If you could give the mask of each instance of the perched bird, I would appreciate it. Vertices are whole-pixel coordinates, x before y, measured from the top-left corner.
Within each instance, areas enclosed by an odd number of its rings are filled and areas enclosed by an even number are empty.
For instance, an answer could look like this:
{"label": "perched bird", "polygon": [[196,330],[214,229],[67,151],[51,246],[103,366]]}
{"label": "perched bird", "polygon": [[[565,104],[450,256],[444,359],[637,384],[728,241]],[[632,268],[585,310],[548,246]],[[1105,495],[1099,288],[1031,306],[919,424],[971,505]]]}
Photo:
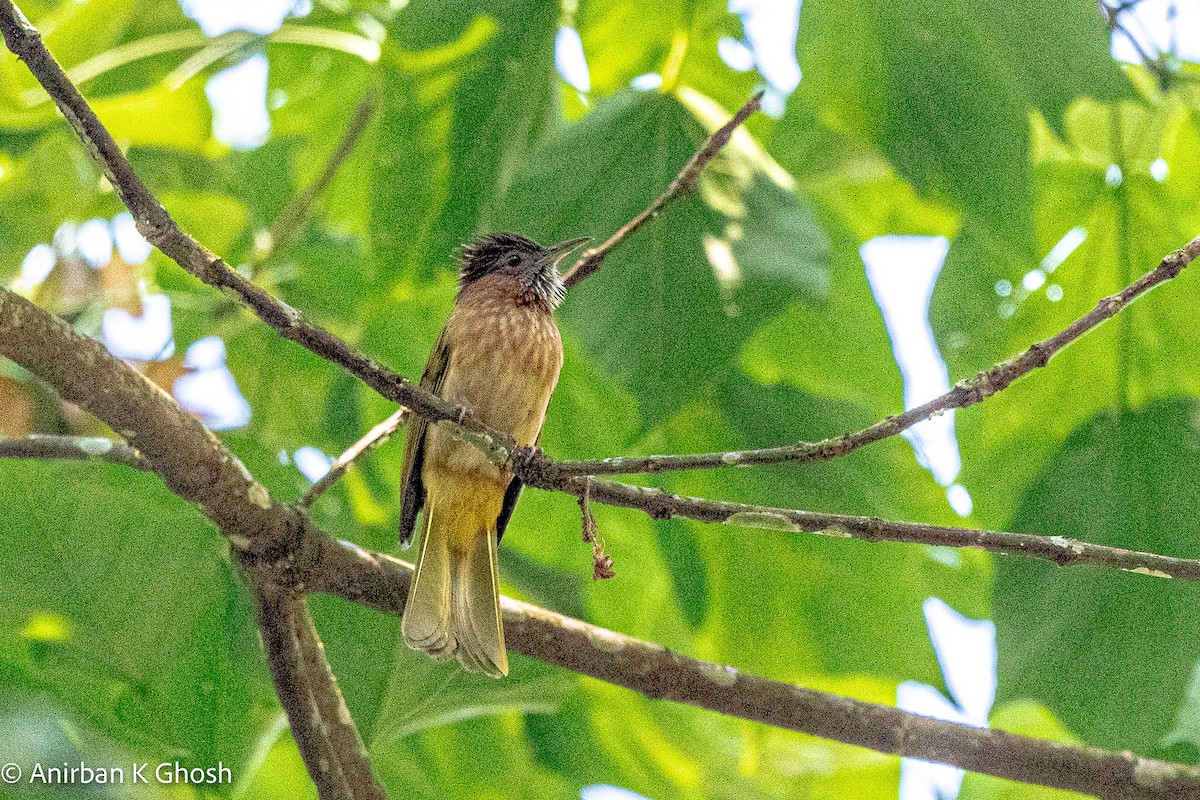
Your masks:
{"label": "perched bird", "polygon": [[[508,671],[498,592],[498,545],[522,488],[520,479],[490,462],[478,448],[453,434],[446,426],[414,419],[407,443],[401,490],[400,544],[410,545],[419,511],[424,517],[419,552],[402,622],[402,634],[407,645],[441,659],[455,654],[465,669],[500,677]],[[536,444],[562,364],[562,344],[553,313],[565,294],[557,269],[558,261],[588,239],[573,239],[545,248],[515,233],[489,234],[462,249],[459,291],[453,308],[428,361],[420,385],[451,403],[467,406],[484,424],[511,435],[520,446]]]}

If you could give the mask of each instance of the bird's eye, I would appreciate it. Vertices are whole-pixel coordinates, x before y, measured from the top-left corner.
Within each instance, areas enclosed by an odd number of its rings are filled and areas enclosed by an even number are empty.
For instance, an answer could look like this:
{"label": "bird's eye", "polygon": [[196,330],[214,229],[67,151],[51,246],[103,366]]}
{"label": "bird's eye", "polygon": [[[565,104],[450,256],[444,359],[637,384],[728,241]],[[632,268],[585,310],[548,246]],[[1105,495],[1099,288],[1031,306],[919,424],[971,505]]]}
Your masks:
{"label": "bird's eye", "polygon": [[512,253],[507,257],[506,262],[508,266],[513,267],[517,266],[521,263],[521,259],[520,255],[516,253]]}

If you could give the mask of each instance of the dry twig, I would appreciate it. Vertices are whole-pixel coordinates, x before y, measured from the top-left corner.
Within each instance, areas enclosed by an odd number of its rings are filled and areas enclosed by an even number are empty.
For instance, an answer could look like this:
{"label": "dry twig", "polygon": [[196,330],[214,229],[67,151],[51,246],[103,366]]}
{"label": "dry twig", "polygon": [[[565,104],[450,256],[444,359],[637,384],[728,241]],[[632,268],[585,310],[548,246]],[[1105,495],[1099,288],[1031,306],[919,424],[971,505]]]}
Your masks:
{"label": "dry twig", "polygon": [[705,143],[684,166],[665,191],[644,210],[628,223],[621,227],[599,246],[587,249],[563,276],[563,283],[568,289],[596,271],[611,251],[648,222],[658,216],[672,201],[691,192],[701,171],[726,145],[736,129],[761,107],[763,93],[759,92],[737,111],[732,118],[712,134]]}
{"label": "dry twig", "polygon": [[1174,278],[1200,255],[1199,235],[1185,246],[1165,256],[1158,265],[1119,292],[1099,301],[1095,308],[1055,335],[1034,344],[1017,356],[954,386],[949,392],[898,415],[888,417],[862,430],[814,443],[805,442],[777,447],[715,453],[608,458],[595,461],[544,462],[543,468],[547,474],[556,477],[645,473],[822,460],[843,456],[858,448],[898,434],[925,420],[950,410],[969,407],[985,400],[1037,368],[1044,367],[1054,355],[1124,309],[1136,299],[1155,287]]}
{"label": "dry twig", "polygon": [[401,407],[387,418],[373,427],[361,438],[344,451],[332,464],[328,472],[312,485],[299,502],[300,507],[310,508],[315,500],[345,474],[351,464],[368,451],[387,441],[406,420],[408,409]]}

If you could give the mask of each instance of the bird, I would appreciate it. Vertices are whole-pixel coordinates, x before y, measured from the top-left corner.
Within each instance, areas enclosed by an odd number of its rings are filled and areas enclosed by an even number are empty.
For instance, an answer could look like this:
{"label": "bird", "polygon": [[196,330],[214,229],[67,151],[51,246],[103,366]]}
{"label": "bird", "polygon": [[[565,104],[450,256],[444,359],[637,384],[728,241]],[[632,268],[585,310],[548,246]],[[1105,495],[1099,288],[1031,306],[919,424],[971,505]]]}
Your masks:
{"label": "bird", "polygon": [[[421,513],[420,546],[402,620],[402,637],[408,646],[442,660],[456,656],[465,670],[500,677],[509,673],[499,602],[498,546],[522,489],[522,481],[509,470],[490,462],[485,454],[445,425],[416,418],[407,439],[402,476],[399,530],[401,547],[410,547]],[[576,237],[545,248],[516,233],[491,233],[464,246],[459,257],[459,287],[452,309],[429,358],[419,385],[452,404],[465,406],[485,425],[512,436],[518,446],[536,446],[563,363],[562,341],[553,315],[566,293],[557,268],[561,259],[590,239]]]}

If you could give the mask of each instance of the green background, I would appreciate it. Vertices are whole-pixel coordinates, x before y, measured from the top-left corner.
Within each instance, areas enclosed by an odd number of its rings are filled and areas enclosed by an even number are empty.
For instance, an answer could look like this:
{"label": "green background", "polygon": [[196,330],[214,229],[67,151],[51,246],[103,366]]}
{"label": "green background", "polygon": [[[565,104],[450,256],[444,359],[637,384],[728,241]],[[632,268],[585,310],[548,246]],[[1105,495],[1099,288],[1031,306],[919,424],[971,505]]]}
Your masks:
{"label": "green background", "polygon": [[[1090,2],[903,0],[878,5],[833,0],[804,4],[796,49],[805,76],[778,119],[758,113],[686,197],[619,249],[560,309],[567,360],[541,442],[552,458],[739,449],[835,436],[902,409],[901,379],[857,249],[879,234],[940,235],[952,241],[929,315],[953,382],[1054,333],[1200,231],[1200,71],[1185,63],[1167,80],[1111,60],[1107,25]],[[295,240],[254,267],[255,280],[402,374],[417,377],[454,296],[453,248],[484,230],[514,229],[540,240],[608,235],[660,193],[708,133],[764,82],[724,65],[715,44],[743,30],[722,2],[436,3],[322,2],[275,34],[207,40],[171,1],[85,0],[21,5],[65,68],[89,67],[81,86],[147,183],[187,230],[235,265],[253,262],[256,238],[320,171],[365,92],[378,91],[377,113]],[[1200,679],[1195,587],[1135,575],[931,549],[652,519],[631,510],[594,509],[618,577],[595,584],[574,498],[527,490],[504,540],[505,592],[705,660],[866,700],[892,703],[901,680],[945,687],[920,608],[930,595],[998,626],[999,688],[991,724],[1021,733],[1192,762],[1200,760]],[[224,761],[237,779],[231,788],[148,787],[137,797],[314,797],[271,690],[246,594],[213,527],[148,474],[96,464],[0,462],[0,762]],[[973,515],[963,522],[899,436],[830,463],[648,476],[642,480],[685,495],[1064,536],[1181,556],[1195,555],[1200,409],[1195,273],[1190,270],[1010,389],[955,417]],[[640,696],[515,655],[501,683],[434,663],[400,644],[398,620],[330,597],[310,601],[332,665],[383,783],[394,797],[578,797],[581,786],[611,782],[656,798],[886,798],[896,796],[898,759]],[[222,437],[278,499],[297,499],[308,482],[278,456],[309,444],[335,455],[393,410],[387,402],[272,332],[157,253],[119,280],[170,296],[178,351],[206,335],[221,335],[253,419]],[[22,65],[7,54],[0,62],[0,276],[11,283],[26,253],[65,221],[114,216],[122,207]],[[371,548],[393,550],[403,437],[370,454],[313,511],[322,528]],[[213,140],[204,80],[250,53],[268,55],[272,135],[260,149],[234,152]],[[32,297],[93,334],[112,294],[70,280],[89,271],[61,263]],[[1052,276],[1064,294],[998,297],[997,280],[1016,284],[1074,226],[1089,236]],[[21,387],[39,431],[98,432],[7,361],[0,374]],[[593,84],[583,98],[553,70],[555,32],[563,23],[579,29]],[[1042,798],[1067,794],[968,775],[961,798]],[[704,241],[730,241],[740,271],[735,281],[713,271]],[[665,71],[661,90],[633,91],[631,78]],[[1165,181],[1149,173],[1158,158],[1170,165]]]}

